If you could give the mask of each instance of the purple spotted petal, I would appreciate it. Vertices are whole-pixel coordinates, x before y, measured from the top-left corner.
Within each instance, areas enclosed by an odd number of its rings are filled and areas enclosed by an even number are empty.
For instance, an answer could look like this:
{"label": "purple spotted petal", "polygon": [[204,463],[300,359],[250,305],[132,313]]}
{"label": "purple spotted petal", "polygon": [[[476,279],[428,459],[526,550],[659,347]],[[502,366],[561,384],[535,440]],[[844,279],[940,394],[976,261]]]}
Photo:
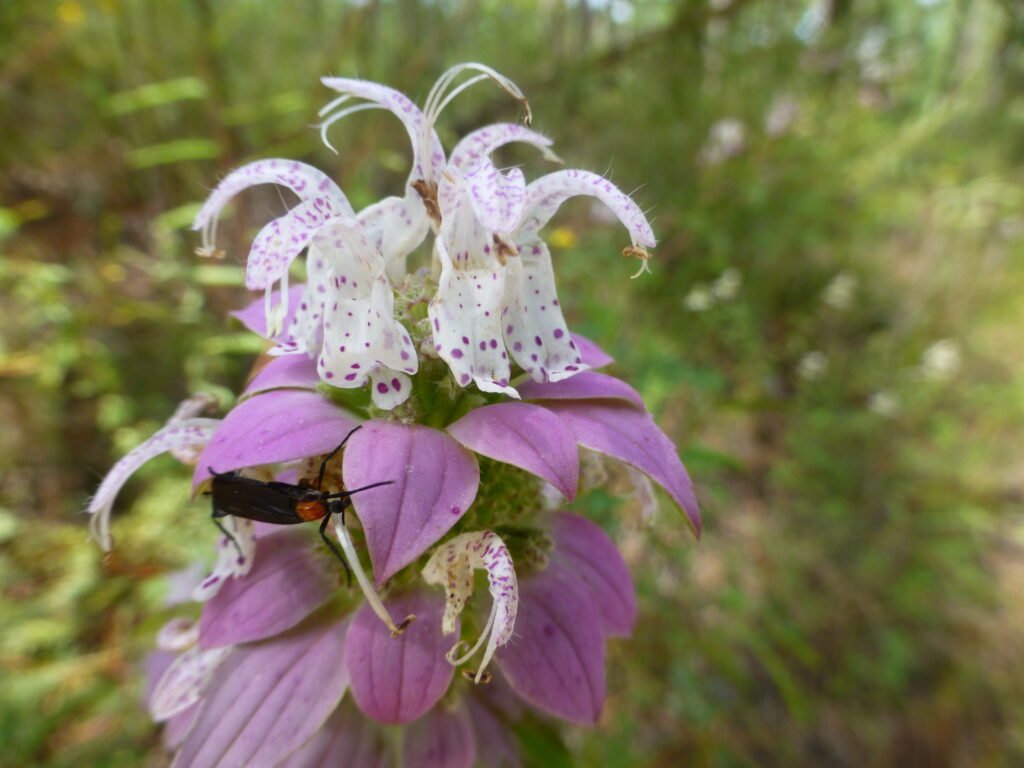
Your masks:
{"label": "purple spotted petal", "polygon": [[303,354],[295,354],[278,357],[273,357],[252,379],[245,388],[243,397],[249,397],[258,393],[283,388],[315,390],[319,380],[315,361]]}
{"label": "purple spotted petal", "polygon": [[577,402],[546,401],[546,406],[564,420],[576,437],[580,445],[621,460],[641,470],[662,486],[673,500],[685,513],[696,535],[700,534],[700,514],[692,483],[678,455],[675,445],[657,426],[649,414],[624,404],[601,401]]}
{"label": "purple spotted petal", "polygon": [[501,716],[486,703],[480,696],[472,695],[467,697],[467,708],[471,717],[477,745],[477,761],[485,768],[517,768],[523,764],[518,742],[512,729],[502,721]]}
{"label": "purple spotted petal", "polygon": [[253,569],[245,577],[228,580],[217,594],[204,604],[200,626],[200,645],[204,648],[213,648],[255,641],[278,634],[298,624],[330,597],[337,584],[338,564],[332,559],[316,556],[312,539],[304,531],[284,531],[257,539]]}
{"label": "purple spotted petal", "polygon": [[587,371],[557,382],[544,382],[528,381],[516,386],[524,400],[574,400],[607,399],[623,400],[633,404],[642,409],[646,408],[639,393],[623,381],[608,375]]}
{"label": "purple spotted petal", "polygon": [[474,409],[465,416],[447,427],[447,431],[466,447],[484,456],[522,468],[551,483],[569,500],[575,497],[579,475],[579,461],[575,438],[558,417],[541,407],[522,403],[500,403]]}
{"label": "purple spotted petal", "polygon": [[571,513],[565,512],[551,515],[548,529],[556,542],[552,557],[572,571],[590,590],[602,616],[605,633],[615,636],[627,636],[631,634],[636,620],[637,609],[635,588],[624,560],[612,541],[599,526],[587,519]]}
{"label": "purple spotted petal", "polygon": [[353,435],[344,453],[343,476],[346,488],[356,488],[378,482],[391,481],[390,485],[353,496],[354,507],[366,534],[367,544],[378,586],[418,557],[445,534],[459,519],[475,499],[479,483],[479,468],[474,456],[444,432],[423,426],[387,422],[371,421]]}
{"label": "purple spotted petal", "polygon": [[385,604],[390,614],[397,617],[415,615],[416,619],[398,638],[394,637],[366,603],[359,609],[353,618],[344,653],[345,664],[350,672],[352,696],[363,713],[384,723],[408,723],[420,717],[433,707],[448,688],[453,676],[453,669],[444,656],[451,642],[441,636],[440,627],[444,606],[443,597],[422,591],[416,591],[388,600]]}
{"label": "purple spotted petal", "polygon": [[403,765],[409,768],[472,768],[477,759],[477,745],[471,720],[464,708],[460,706],[450,712],[441,705],[406,728],[403,743]]}
{"label": "purple spotted petal", "polygon": [[[242,309],[231,312],[230,315],[240,321],[248,330],[252,331],[265,338],[269,338],[267,332],[265,310],[265,298],[255,300]],[[295,317],[300,303],[305,286],[301,284],[289,287],[287,305],[289,309],[282,326],[286,329],[290,329],[295,321]],[[271,306],[278,306],[281,301],[281,290],[275,290],[272,295]]]}
{"label": "purple spotted petal", "polygon": [[226,472],[241,468],[296,460],[326,453],[335,448],[358,423],[355,418],[314,392],[291,390],[275,390],[243,401],[227,415],[199,458],[194,475],[194,487],[209,477],[209,471]]}
{"label": "purple spotted petal", "polygon": [[353,768],[389,768],[394,764],[381,729],[372,721],[363,716],[349,700],[345,699],[331,715],[313,738],[281,764],[281,768],[325,768],[346,766]]}
{"label": "purple spotted petal", "polygon": [[348,675],[340,661],[345,643],[346,622],[330,621],[307,623],[285,634],[260,643],[237,647],[216,671],[194,724],[174,762],[180,768],[275,765],[313,736],[337,705],[346,690]]}
{"label": "purple spotted petal", "polygon": [[614,359],[610,356],[593,341],[578,334],[571,334],[573,342],[578,349],[583,359],[584,363],[594,369],[604,367],[614,362]]}
{"label": "purple spotted petal", "polygon": [[497,658],[508,681],[515,691],[536,708],[575,723],[592,724],[598,720],[605,696],[604,637],[600,610],[589,589],[568,569],[552,561],[547,569],[520,582],[520,603],[515,638],[497,652]]}

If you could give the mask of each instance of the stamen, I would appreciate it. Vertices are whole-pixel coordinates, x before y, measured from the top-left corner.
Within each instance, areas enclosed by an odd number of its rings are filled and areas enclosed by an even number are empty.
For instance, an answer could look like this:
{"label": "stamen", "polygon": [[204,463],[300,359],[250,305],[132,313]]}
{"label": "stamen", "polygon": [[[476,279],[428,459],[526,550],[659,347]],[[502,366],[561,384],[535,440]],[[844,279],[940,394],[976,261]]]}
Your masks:
{"label": "stamen", "polygon": [[322,117],[332,111],[339,106],[352,98],[352,95],[348,94],[344,94],[337,97],[321,108],[318,112],[318,116]]}
{"label": "stamen", "polygon": [[641,260],[641,265],[638,271],[630,277],[635,279],[644,273],[651,273],[649,266],[649,261],[651,256],[644,248],[636,246],[629,246],[623,249],[622,255],[628,258],[632,257]]}
{"label": "stamen", "polygon": [[[464,663],[474,656],[491,636],[497,611],[497,602],[494,602],[488,620],[476,643],[460,657],[453,659],[456,649],[465,644],[462,640],[446,653],[446,659],[454,666],[458,666]],[[482,660],[475,676],[475,682],[480,683],[485,670],[489,663],[497,646],[494,642],[488,644]]]}
{"label": "stamen", "polygon": [[[327,131],[331,125],[352,114],[361,111],[373,109],[383,109],[383,106],[372,102],[367,102],[344,109],[332,115],[326,119],[319,125],[321,139],[326,146],[335,154],[339,154],[337,150],[330,142],[327,137]],[[336,99],[332,104],[339,101]],[[342,98],[347,100],[347,96]]]}
{"label": "stamen", "polygon": [[[451,102],[456,97],[464,91],[482,80],[489,79],[493,80],[503,89],[523,105],[526,113],[524,123],[528,126],[532,124],[532,113],[527,99],[515,83],[495,70],[479,63],[463,63],[452,67],[442,74],[431,89],[424,104],[423,112],[424,116],[423,131],[419,141],[425,153],[431,150],[430,136],[441,113]],[[450,87],[457,76],[467,70],[481,72],[448,92]],[[425,170],[429,174],[429,164]]]}
{"label": "stamen", "polygon": [[385,624],[390,630],[393,638],[398,637],[415,619],[414,615],[408,616],[401,622],[396,625],[384,605],[382,600],[363,569],[346,526],[342,522],[339,516],[335,516],[334,529],[344,554],[368,603],[373,611]]}

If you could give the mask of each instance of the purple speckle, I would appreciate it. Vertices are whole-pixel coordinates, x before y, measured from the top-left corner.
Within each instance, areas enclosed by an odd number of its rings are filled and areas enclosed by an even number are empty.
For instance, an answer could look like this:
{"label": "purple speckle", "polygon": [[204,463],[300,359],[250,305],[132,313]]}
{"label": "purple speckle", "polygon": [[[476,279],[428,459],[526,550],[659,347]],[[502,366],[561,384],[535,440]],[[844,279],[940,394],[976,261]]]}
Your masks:
{"label": "purple speckle", "polygon": [[463,357],[463,353],[461,349],[456,348],[452,350],[452,357],[457,358],[455,359],[460,359]]}
{"label": "purple speckle", "polygon": [[383,382],[379,382],[377,385],[377,391],[381,394],[387,394],[388,390],[387,384]]}
{"label": "purple speckle", "polygon": [[564,331],[560,328],[556,328],[553,335],[555,339],[561,339],[564,335]]}

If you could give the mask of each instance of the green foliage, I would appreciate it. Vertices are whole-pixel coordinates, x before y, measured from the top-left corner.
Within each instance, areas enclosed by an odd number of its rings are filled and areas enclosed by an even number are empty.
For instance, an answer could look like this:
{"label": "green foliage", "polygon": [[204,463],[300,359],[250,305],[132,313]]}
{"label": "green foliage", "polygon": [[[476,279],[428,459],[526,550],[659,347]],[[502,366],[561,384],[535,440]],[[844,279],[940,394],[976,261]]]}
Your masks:
{"label": "green foliage", "polygon": [[[642,612],[634,639],[610,643],[609,698],[601,728],[586,733],[530,719],[519,732],[530,765],[1013,765],[1024,760],[1020,451],[1024,410],[1019,336],[1024,230],[1021,159],[1024,16],[1016,4],[993,0],[782,2],[763,0],[598,3],[262,2],[7,2],[0,11],[0,281],[4,322],[0,335],[0,618],[0,736],[6,765],[159,765],[159,739],[138,703],[140,665],[165,614],[163,576],[186,564],[214,538],[182,470],[166,459],[148,465],[117,503],[115,556],[105,563],[86,537],[83,503],[111,462],[158,427],[182,397],[194,391],[237,392],[260,345],[225,317],[244,302],[240,268],[253,233],[282,206],[277,190],[248,191],[220,227],[227,261],[200,260],[188,225],[203,196],[223,173],[250,158],[281,155],[306,159],[335,176],[357,206],[401,189],[408,163],[401,126],[386,114],[364,113],[332,129],[340,157],[320,146],[311,122],[330,94],[317,83],[322,74],[352,74],[390,83],[421,97],[444,66],[463,59],[483,59],[519,82],[568,165],[604,171],[649,207],[659,239],[650,275],[629,282],[622,234],[584,203],[573,203],[549,231],[569,324],[605,346],[674,438],[697,483],[707,528],[698,545],[666,502],[651,526],[606,494],[590,493],[576,503],[616,535],[637,580]],[[515,119],[515,107],[481,86],[456,103],[441,125],[446,139],[487,119]],[[546,169],[528,153],[508,152],[530,175]],[[809,35],[812,7],[829,9],[815,35]]]}

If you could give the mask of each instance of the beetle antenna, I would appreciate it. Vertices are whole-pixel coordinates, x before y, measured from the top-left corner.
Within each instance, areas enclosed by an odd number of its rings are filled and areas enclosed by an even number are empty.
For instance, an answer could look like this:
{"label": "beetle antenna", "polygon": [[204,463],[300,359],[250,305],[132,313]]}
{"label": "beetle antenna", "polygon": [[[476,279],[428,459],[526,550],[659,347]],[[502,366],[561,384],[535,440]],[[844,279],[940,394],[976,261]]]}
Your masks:
{"label": "beetle antenna", "polygon": [[394,481],[381,481],[354,489],[330,494],[324,497],[326,499],[343,499],[360,492],[383,486],[394,484]]}
{"label": "beetle antenna", "polygon": [[319,470],[318,479],[316,488],[319,492],[322,488],[322,484],[327,464],[341,451],[354,433],[361,429],[361,425],[358,425],[350,430],[341,443],[328,454],[322,461]]}

